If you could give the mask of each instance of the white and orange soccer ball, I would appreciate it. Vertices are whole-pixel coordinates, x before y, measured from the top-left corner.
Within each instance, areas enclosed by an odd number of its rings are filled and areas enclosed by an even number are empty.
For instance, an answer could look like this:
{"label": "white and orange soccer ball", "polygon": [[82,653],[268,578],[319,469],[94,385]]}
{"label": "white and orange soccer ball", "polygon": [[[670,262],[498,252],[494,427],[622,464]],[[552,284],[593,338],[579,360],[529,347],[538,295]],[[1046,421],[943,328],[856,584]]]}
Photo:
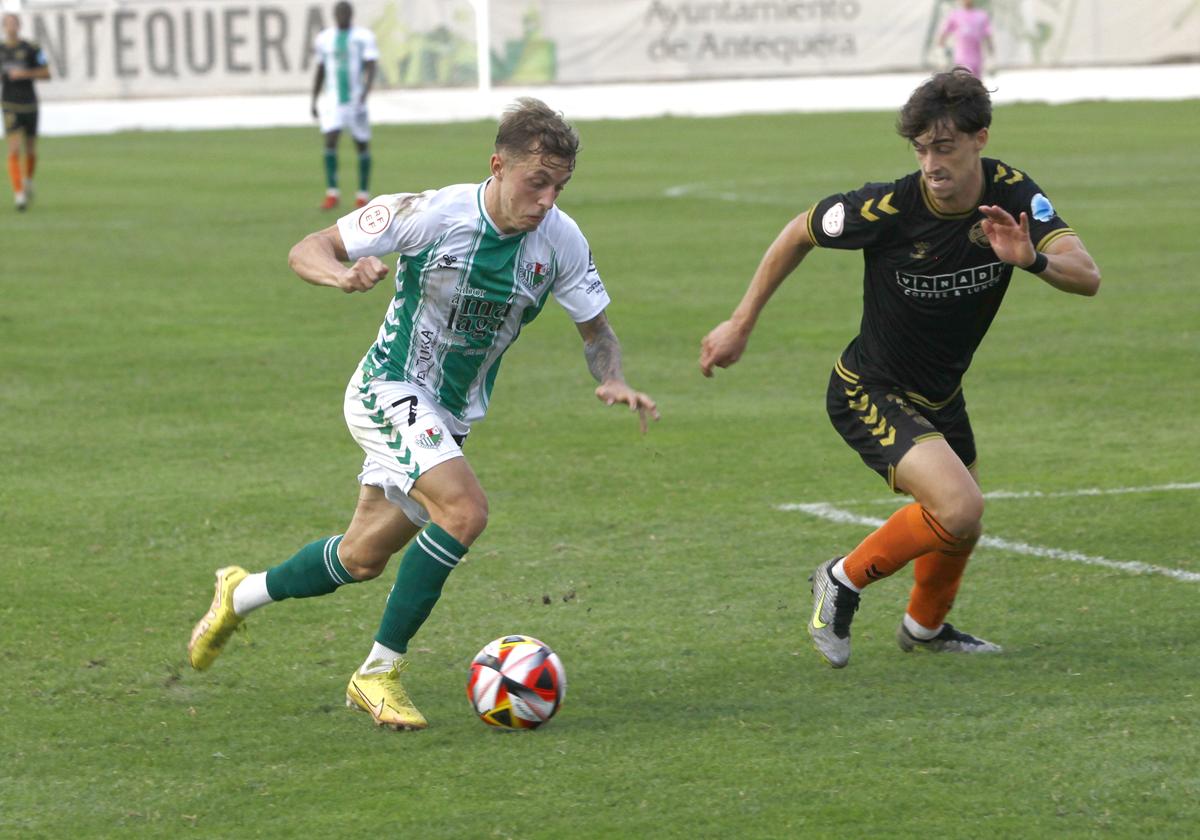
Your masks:
{"label": "white and orange soccer ball", "polygon": [[523,635],[509,635],[491,641],[480,650],[471,663],[467,684],[467,695],[477,715],[487,724],[510,730],[534,729],[547,722],[558,711],[566,692],[566,675],[558,655],[538,639]]}

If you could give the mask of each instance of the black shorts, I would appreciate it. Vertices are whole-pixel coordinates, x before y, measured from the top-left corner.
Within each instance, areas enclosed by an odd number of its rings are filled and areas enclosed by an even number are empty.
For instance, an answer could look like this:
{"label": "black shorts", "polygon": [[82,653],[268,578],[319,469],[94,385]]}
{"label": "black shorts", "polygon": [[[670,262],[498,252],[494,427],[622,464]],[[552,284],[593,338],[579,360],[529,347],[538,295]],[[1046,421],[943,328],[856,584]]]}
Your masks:
{"label": "black shorts", "polygon": [[895,490],[895,469],[905,454],[917,443],[932,438],[943,438],[969,469],[976,461],[975,443],[961,387],[945,401],[934,403],[917,394],[892,385],[866,383],[839,360],[832,373],[827,393],[827,411],[834,427],[853,450]]}
{"label": "black shorts", "polygon": [[38,126],[38,108],[27,111],[3,110],[5,135],[20,131],[27,137],[36,137]]}

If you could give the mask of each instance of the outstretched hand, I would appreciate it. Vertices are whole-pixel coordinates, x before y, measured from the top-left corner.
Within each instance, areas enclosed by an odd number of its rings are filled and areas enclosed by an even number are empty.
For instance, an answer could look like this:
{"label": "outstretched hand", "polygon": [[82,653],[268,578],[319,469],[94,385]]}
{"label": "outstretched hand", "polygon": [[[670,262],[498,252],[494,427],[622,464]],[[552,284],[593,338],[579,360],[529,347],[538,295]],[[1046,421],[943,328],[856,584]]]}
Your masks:
{"label": "outstretched hand", "polygon": [[1029,222],[1027,213],[1021,212],[1018,220],[1001,206],[979,206],[980,211],[985,217],[981,223],[982,230],[987,237],[993,251],[1002,261],[1018,267],[1026,267],[1034,261],[1036,254],[1029,232]]}
{"label": "outstretched hand", "polygon": [[659,421],[660,417],[655,401],[646,394],[635,390],[626,383],[619,381],[606,381],[598,386],[595,390],[596,397],[609,406],[619,403],[628,405],[631,411],[635,411],[639,414],[641,433],[646,434],[648,427],[648,419]]}

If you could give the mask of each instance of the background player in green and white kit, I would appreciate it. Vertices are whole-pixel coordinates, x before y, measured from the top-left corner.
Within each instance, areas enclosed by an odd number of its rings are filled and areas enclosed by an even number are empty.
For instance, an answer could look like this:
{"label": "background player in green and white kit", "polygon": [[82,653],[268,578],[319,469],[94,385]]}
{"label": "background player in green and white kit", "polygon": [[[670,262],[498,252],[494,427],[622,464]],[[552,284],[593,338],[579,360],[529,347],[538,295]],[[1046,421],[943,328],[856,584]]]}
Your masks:
{"label": "background player in green and white kit", "polygon": [[369,712],[377,723],[400,729],[424,728],[425,719],[409,700],[398,677],[409,642],[434,607],[446,578],[486,527],[488,500],[460,447],[474,422],[484,417],[503,353],[553,296],[577,325],[589,369],[599,383],[595,396],[608,405],[623,403],[639,415],[642,431],[658,414],[654,400],[624,382],[620,345],[604,314],[610,300],[577,224],[554,204],[572,175],[579,141],[574,129],[538,99],[522,99],[501,119],[488,180],[424,192],[385,195],[296,244],[289,256],[290,267],[306,281],[351,292],[369,290],[389,273],[380,256],[397,252],[396,292],[376,338],[347,385],[343,410],[351,433],[365,453],[358,504],[345,534],[319,539],[269,571],[251,574],[236,566],[219,569],[211,610],[196,626],[189,647],[190,664],[201,670],[209,666],[247,613],[273,601],[327,594],[342,585],[378,577],[393,554],[408,544],[373,646],[347,688],[347,703]]}
{"label": "background player in green and white kit", "polygon": [[379,53],[374,35],[369,29],[352,25],[353,10],[350,3],[343,0],[334,6],[335,26],[321,30],[314,42],[316,66],[312,95],[311,111],[314,118],[318,118],[324,139],[324,161],[327,189],[321,208],[326,210],[334,208],[339,201],[337,148],[341,130],[347,128],[355,142],[358,154],[358,189],[355,206],[363,207],[369,197],[369,182],[371,163],[369,144],[371,134],[367,106],[367,98],[374,80]]}
{"label": "background player in green and white kit", "polygon": [[936,75],[916,90],[900,113],[897,131],[911,142],[921,169],[905,177],[825,198],[787,225],[765,253],[744,297],[729,320],[715,327],[702,341],[700,365],[705,376],[740,359],[758,316],[774,291],[815,246],[864,251],[864,308],[860,332],[837,360],[827,393],[827,410],[838,433],[895,490],[915,497],[849,554],[822,564],[812,576],[814,607],[808,630],[818,651],[834,667],[846,666],[850,653],[850,625],[862,589],[913,562],[915,583],[896,637],[902,650],[979,653],[999,651],[999,646],[959,631],[945,622],[971,551],[982,532],[983,497],[978,485],[975,445],[960,382],[1000,305],[1017,266],[1064,292],[1091,296],[1098,291],[1101,275],[1082,243],[1030,177],[1020,169],[980,155],[989,138],[992,105],[985,86],[964,68]]}

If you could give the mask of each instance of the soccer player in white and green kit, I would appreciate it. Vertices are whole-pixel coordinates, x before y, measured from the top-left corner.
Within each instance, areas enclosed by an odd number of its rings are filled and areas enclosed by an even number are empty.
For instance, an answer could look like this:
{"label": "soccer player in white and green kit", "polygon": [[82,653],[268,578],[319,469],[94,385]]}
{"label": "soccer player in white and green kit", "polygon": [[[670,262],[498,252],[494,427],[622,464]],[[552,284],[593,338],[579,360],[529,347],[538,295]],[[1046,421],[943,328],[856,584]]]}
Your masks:
{"label": "soccer player in white and green kit", "polygon": [[353,10],[350,3],[343,0],[334,6],[335,26],[321,30],[314,42],[316,69],[313,85],[311,107],[312,116],[318,119],[324,140],[324,165],[327,189],[320,209],[334,209],[339,201],[337,148],[341,130],[345,127],[349,130],[357,148],[359,185],[354,206],[363,207],[369,197],[369,181],[371,165],[369,142],[371,135],[366,101],[375,76],[379,53],[375,37],[369,29],[352,25]]}
{"label": "soccer player in white and green kit", "polygon": [[316,540],[279,565],[254,575],[235,565],[218,570],[212,606],[192,632],[188,659],[198,671],[209,667],[248,612],[275,601],[328,594],[340,586],[379,577],[392,555],[407,546],[373,646],[347,686],[347,704],[370,713],[376,723],[398,729],[423,729],[427,722],[408,697],[399,678],[408,644],[438,601],[444,582],[486,526],[489,502],[460,448],[472,424],[484,416],[503,353],[553,296],[577,325],[599,400],[609,405],[624,404],[639,415],[642,430],[659,415],[654,400],[625,383],[619,343],[604,314],[610,300],[578,225],[554,205],[573,172],[579,141],[574,129],[541,101],[521,98],[501,119],[487,181],[416,193],[385,195],[296,244],[289,255],[290,266],[304,281],[349,292],[370,290],[389,273],[379,257],[397,252],[396,292],[376,338],[347,385],[343,412],[352,435],[365,453],[357,508],[345,533]]}

